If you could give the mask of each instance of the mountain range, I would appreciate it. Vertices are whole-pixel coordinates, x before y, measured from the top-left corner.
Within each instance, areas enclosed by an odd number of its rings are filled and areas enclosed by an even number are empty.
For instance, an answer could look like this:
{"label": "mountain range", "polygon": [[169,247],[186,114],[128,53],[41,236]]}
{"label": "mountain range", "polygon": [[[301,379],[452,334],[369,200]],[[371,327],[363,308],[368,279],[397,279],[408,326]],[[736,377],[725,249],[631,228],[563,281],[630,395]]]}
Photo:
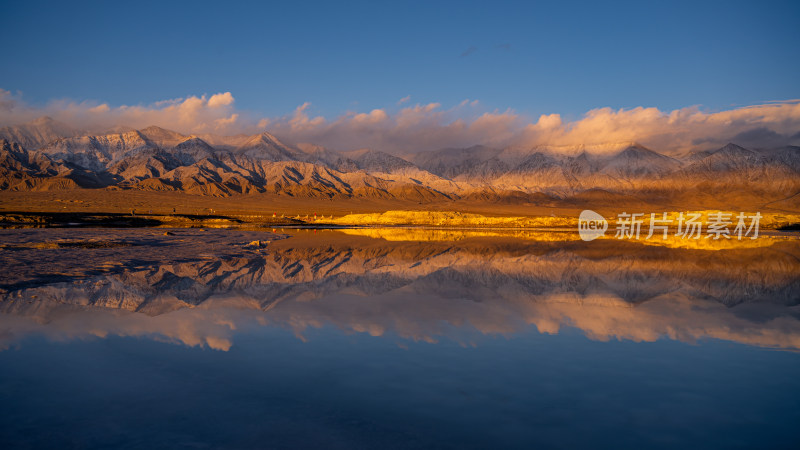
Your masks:
{"label": "mountain range", "polygon": [[[223,314],[232,311],[301,329],[328,323],[349,331],[376,334],[392,331],[413,339],[429,339],[459,328],[476,329],[483,333],[510,333],[534,324],[543,332],[554,333],[563,325],[583,329],[589,337],[605,340],[614,338],[652,341],[664,337],[691,342],[709,337],[777,348],[800,349],[798,313],[798,240],[776,239],[772,246],[707,252],[656,247],[634,242],[611,240],[594,242],[602,247],[561,240],[545,241],[468,239],[457,241],[386,241],[332,231],[283,239],[263,231],[175,229],[169,236],[156,229],[128,229],[102,230],[61,228],[32,230],[8,236],[2,246],[13,251],[0,252],[0,263],[9,268],[0,286],[0,319],[7,332],[0,334],[0,350],[30,332],[31,322],[64,331],[62,319],[73,318],[70,336],[94,333],[104,337],[102,324],[89,313],[121,311],[140,312],[137,330],[125,328],[134,336],[162,322],[167,336],[183,333],[198,340],[191,323],[173,321],[175,311],[195,311],[228,332],[238,328]],[[255,248],[243,243],[268,236],[273,241]],[[42,241],[59,247],[42,250]],[[41,254],[58,252],[58,258]],[[120,329],[108,329],[112,336]]]}
{"label": "mountain range", "polygon": [[80,188],[98,188],[173,191],[216,196],[265,192],[298,197],[346,198],[397,198],[422,202],[437,199],[559,199],[586,196],[636,195],[669,198],[699,191],[712,195],[746,191],[766,202],[795,198],[800,190],[800,146],[751,150],[731,143],[721,148],[694,152],[676,159],[633,142],[607,144],[601,149],[582,146],[571,147],[497,148],[479,146],[395,155],[372,149],[334,151],[314,144],[287,144],[267,132],[253,135],[186,135],[154,126],[138,130],[122,127],[99,134],[85,133],[46,117],[23,125],[0,127],[0,190],[50,190]]}

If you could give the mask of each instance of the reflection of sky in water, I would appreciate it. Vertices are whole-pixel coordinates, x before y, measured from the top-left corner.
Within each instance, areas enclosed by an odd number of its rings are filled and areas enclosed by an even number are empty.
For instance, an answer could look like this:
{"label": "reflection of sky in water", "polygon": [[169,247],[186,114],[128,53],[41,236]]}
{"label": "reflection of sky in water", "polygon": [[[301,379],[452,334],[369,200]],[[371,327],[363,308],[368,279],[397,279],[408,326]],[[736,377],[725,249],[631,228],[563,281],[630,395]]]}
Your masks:
{"label": "reflection of sky in water", "polygon": [[[1,257],[11,266],[2,279],[0,315],[0,442],[44,446],[175,448],[179,447],[242,448],[265,447],[385,448],[400,447],[548,447],[675,448],[788,447],[799,440],[795,425],[800,418],[798,295],[798,240],[776,239],[773,244],[741,249],[703,250],[605,242],[582,243],[538,236],[440,236],[416,242],[391,231],[382,236],[357,236],[326,232],[277,241],[261,232],[177,230],[165,237],[162,230],[108,231],[100,244],[58,246],[51,243],[101,240],[90,231],[9,230],[5,232]],[[264,248],[242,245],[257,239],[273,240]]]}
{"label": "reflection of sky in water", "polygon": [[6,442],[49,443],[56,441],[97,448],[115,445],[132,447],[171,448],[203,444],[212,447],[390,448],[397,447],[555,447],[670,448],[679,447],[726,448],[742,446],[761,448],[797,442],[796,422],[800,419],[797,355],[711,341],[695,346],[669,341],[652,343],[596,342],[572,331],[546,336],[531,330],[506,338],[481,338],[472,347],[445,340],[437,344],[408,342],[392,336],[347,335],[328,327],[307,332],[304,343],[284,328],[260,327],[241,333],[228,353],[159,343],[144,339],[114,338],[53,344],[33,339],[19,349],[0,353],[1,438]]}

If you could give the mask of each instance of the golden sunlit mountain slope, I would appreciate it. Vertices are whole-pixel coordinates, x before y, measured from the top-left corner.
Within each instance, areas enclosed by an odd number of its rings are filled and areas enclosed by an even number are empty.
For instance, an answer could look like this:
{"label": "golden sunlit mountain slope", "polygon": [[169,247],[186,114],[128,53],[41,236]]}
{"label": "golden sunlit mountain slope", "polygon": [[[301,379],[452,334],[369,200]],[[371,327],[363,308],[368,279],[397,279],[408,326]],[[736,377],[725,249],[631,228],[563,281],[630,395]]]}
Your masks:
{"label": "golden sunlit mountain slope", "polygon": [[800,192],[800,147],[753,150],[730,144],[718,149],[688,154],[679,159],[664,155],[635,143],[616,144],[598,153],[585,150],[567,151],[561,148],[495,149],[481,146],[415,154],[406,159],[375,150],[338,152],[311,145],[289,146],[268,133],[230,137],[185,135],[153,126],[139,130],[120,129],[108,134],[88,135],[55,127],[51,121],[43,119],[24,126],[0,129],[0,187],[6,191],[60,190],[77,188],[137,191],[169,191],[215,197],[226,197],[244,194],[275,194],[299,199],[312,198],[339,200],[366,198],[384,201],[390,199],[427,204],[443,201],[482,202],[569,207],[650,204],[665,204],[689,208],[782,207],[792,208],[790,198]]}

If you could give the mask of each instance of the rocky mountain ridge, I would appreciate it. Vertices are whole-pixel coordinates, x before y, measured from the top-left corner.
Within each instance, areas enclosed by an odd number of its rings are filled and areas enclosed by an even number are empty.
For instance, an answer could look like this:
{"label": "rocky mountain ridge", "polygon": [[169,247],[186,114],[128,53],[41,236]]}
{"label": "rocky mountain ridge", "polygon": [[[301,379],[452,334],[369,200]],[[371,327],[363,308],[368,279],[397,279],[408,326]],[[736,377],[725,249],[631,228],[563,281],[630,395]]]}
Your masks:
{"label": "rocky mountain ridge", "polygon": [[105,134],[84,134],[46,117],[22,126],[0,128],[0,190],[46,190],[84,187],[173,191],[219,196],[265,192],[294,196],[333,198],[338,197],[397,198],[419,201],[466,198],[564,198],[597,191],[625,195],[668,195],[702,189],[711,193],[748,189],[772,202],[800,193],[800,146],[760,150],[743,148],[732,143],[721,148],[697,152],[678,159],[660,153],[636,143],[610,144],[602,148],[578,147],[569,150],[553,147],[495,149],[483,146],[410,154],[405,158],[372,149],[339,152],[309,144],[291,145],[266,132],[250,136],[186,135],[154,126],[138,130],[121,128]]}

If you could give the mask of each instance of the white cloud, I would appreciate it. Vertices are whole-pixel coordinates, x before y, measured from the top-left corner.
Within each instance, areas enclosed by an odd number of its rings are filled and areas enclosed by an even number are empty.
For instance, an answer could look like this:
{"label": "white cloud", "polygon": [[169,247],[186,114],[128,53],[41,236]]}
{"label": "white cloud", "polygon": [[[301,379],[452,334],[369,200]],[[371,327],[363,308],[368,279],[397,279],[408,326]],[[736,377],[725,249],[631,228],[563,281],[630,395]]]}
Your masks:
{"label": "white cloud", "polygon": [[[627,110],[621,109],[601,108],[589,111],[582,119],[564,124],[558,115],[541,116],[537,122],[526,126],[519,139],[520,145],[578,145],[599,144],[611,142],[636,141],[660,150],[669,151],[684,151],[696,148],[723,144],[729,141],[738,141],[742,144],[754,146],[779,144],[779,142],[761,142],[752,132],[757,130],[783,136],[784,143],[797,142],[797,134],[800,129],[800,101],[785,101],[745,107],[717,112],[703,112],[697,107],[690,107],[667,112],[652,108],[639,107]],[[748,132],[755,139],[747,138]]]}
{"label": "white cloud", "polygon": [[696,106],[669,111],[648,107],[625,109],[597,108],[577,120],[565,122],[559,114],[544,114],[534,120],[512,111],[483,111],[477,100],[466,100],[447,110],[439,103],[406,105],[411,96],[399,100],[403,106],[366,112],[353,111],[331,118],[311,114],[312,103],[303,103],[290,114],[279,117],[265,117],[235,108],[235,100],[231,92],[166,100],[147,105],[113,106],[103,103],[56,100],[42,107],[29,106],[19,95],[0,89],[0,125],[24,123],[44,114],[83,130],[98,131],[119,125],[139,128],[155,125],[185,133],[237,134],[269,131],[290,142],[306,142],[342,150],[366,147],[400,153],[430,150],[447,147],[465,147],[478,144],[493,146],[571,146],[636,141],[663,152],[680,152],[697,148],[708,148],[731,141],[750,146],[771,146],[800,143],[800,100],[774,102],[709,113]]}
{"label": "white cloud", "polygon": [[139,128],[155,125],[188,133],[194,133],[244,131],[253,125],[239,123],[240,114],[234,110],[234,96],[229,92],[219,93],[208,97],[204,95],[160,101],[149,105],[124,105],[113,107],[105,103],[81,102],[66,100],[55,100],[42,107],[29,106],[20,97],[0,89],[0,123],[4,125],[23,123],[44,115],[49,116],[78,128],[94,131],[98,131],[118,125],[123,125]]}
{"label": "white cloud", "polygon": [[216,94],[211,96],[208,101],[208,106],[212,108],[231,105],[235,101],[232,95],[229,91],[224,93]]}

